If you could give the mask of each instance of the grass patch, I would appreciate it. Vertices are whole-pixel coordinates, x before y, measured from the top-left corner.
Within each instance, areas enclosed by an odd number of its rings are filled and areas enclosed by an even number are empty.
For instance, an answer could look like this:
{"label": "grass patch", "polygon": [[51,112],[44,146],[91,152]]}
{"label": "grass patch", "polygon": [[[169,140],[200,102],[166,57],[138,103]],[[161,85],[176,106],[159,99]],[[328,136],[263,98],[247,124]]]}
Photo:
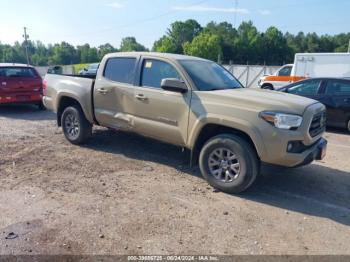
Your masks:
{"label": "grass patch", "polygon": [[82,68],[87,68],[89,64],[89,63],[85,64],[77,64],[73,65],[74,74],[78,74],[79,72],[80,71],[84,69]]}

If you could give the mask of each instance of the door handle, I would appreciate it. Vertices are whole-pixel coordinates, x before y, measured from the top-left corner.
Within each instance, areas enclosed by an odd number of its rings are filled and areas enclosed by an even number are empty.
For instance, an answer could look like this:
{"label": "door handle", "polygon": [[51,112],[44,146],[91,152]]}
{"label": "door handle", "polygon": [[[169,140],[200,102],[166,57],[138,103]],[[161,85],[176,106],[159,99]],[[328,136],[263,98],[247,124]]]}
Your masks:
{"label": "door handle", "polygon": [[98,91],[98,92],[105,95],[105,94],[109,93],[109,90],[108,90],[104,88],[100,88],[96,90]]}
{"label": "door handle", "polygon": [[141,94],[138,94],[134,97],[139,100],[144,101],[148,100],[148,99],[145,95]]}

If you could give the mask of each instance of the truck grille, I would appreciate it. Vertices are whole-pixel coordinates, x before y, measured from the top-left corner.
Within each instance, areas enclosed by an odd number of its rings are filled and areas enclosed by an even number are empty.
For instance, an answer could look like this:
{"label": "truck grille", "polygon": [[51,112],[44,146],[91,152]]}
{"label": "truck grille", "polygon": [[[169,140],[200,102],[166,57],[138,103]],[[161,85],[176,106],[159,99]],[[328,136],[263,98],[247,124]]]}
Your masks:
{"label": "truck grille", "polygon": [[320,113],[319,113],[314,116],[310,126],[309,133],[311,137],[315,137],[325,131],[326,127],[326,112],[324,111]]}

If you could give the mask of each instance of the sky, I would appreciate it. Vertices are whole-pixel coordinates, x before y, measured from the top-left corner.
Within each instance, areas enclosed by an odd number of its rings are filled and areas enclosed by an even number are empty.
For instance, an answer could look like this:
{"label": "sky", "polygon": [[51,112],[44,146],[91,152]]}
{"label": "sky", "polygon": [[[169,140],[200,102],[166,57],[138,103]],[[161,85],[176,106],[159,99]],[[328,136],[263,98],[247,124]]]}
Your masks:
{"label": "sky", "polygon": [[178,20],[195,19],[204,26],[211,21],[219,22],[226,21],[238,25],[243,21],[251,20],[259,31],[264,31],[270,26],[275,26],[284,32],[296,33],[300,31],[331,35],[350,32],[350,0],[237,0],[237,5],[235,0],[100,0],[0,0],[0,42],[12,44],[16,41],[23,41],[23,26],[27,27],[30,40],[39,40],[46,44],[64,41],[77,45],[88,43],[92,46],[98,46],[107,42],[119,48],[122,37],[135,36],[136,40],[150,49],[155,41],[164,34],[171,23]]}

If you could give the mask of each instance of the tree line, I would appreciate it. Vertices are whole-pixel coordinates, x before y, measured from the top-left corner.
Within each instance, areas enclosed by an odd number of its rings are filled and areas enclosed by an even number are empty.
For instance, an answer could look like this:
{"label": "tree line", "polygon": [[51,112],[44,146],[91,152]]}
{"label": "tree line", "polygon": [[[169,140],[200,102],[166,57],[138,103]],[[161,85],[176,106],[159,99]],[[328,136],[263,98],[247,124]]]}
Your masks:
{"label": "tree line", "polygon": [[[40,41],[28,41],[27,46],[31,64],[36,66],[59,65],[65,65],[85,63],[92,63],[100,61],[105,54],[116,52],[139,51],[148,51],[145,47],[136,41],[135,37],[125,37],[121,43],[120,48],[114,48],[111,44],[107,43],[98,47],[92,47],[88,44],[80,45],[76,47],[66,42],[61,42],[61,43],[45,45]],[[0,62],[19,63],[27,63],[25,48],[25,42],[20,43],[16,42],[13,46],[6,44],[0,44]]]}
{"label": "tree line", "polygon": [[[283,33],[276,27],[270,27],[264,32],[259,32],[251,21],[241,23],[238,28],[234,28],[232,24],[225,22],[217,23],[212,21],[203,28],[196,20],[191,19],[184,21],[177,21],[171,24],[166,33],[153,44],[152,51],[191,55],[206,58],[224,63],[247,64],[256,64],[279,65],[293,61],[295,53],[314,52],[347,52],[350,38],[350,33],[345,33],[334,35],[319,35],[315,33],[306,33],[300,32],[296,34]],[[31,64],[39,66],[52,65],[60,65],[84,63],[90,63],[100,61],[105,54],[113,52],[140,51],[149,51],[146,47],[141,44],[133,37],[125,37],[122,41],[119,49],[108,43],[97,47],[91,47],[89,44],[74,46],[66,42],[47,46],[39,41],[28,41],[27,45]],[[17,42],[13,45],[0,44],[0,62],[9,62],[26,63],[25,44]]]}

